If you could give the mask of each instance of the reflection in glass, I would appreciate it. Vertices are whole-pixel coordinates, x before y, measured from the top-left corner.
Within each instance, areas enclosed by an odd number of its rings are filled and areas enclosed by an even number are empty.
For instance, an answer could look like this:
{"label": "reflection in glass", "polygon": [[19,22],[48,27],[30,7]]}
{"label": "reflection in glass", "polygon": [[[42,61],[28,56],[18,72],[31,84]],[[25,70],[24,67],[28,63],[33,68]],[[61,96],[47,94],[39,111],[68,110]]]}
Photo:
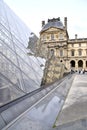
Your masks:
{"label": "reflection in glass", "polygon": [[13,12],[4,2],[0,0],[0,105],[2,105],[11,101],[19,97],[40,87],[41,80],[43,73],[43,69],[41,68],[41,64],[45,64],[45,60],[42,59],[38,57],[37,59],[36,57],[27,55],[27,49],[29,37],[31,33],[31,31]]}

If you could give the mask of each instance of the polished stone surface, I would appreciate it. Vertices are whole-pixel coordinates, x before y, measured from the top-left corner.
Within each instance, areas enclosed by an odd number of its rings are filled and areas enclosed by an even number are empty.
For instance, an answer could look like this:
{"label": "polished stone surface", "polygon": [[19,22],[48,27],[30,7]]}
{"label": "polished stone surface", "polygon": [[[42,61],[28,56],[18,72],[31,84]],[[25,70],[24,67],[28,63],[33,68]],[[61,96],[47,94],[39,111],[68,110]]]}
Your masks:
{"label": "polished stone surface", "polygon": [[59,98],[58,97],[54,95],[54,97],[52,97],[52,98],[47,104],[47,102],[43,104],[40,104],[34,107],[27,115],[30,119],[37,121],[37,120],[44,123],[45,124],[50,125],[48,126],[52,126],[55,120],[56,116],[57,116],[64,101]]}
{"label": "polished stone surface", "polygon": [[64,105],[60,113],[56,122],[56,126],[64,124],[69,122],[73,122],[72,121],[81,119],[85,117],[87,117],[87,75],[81,74],[80,75],[76,75],[74,79],[74,81],[72,85],[66,100]]}

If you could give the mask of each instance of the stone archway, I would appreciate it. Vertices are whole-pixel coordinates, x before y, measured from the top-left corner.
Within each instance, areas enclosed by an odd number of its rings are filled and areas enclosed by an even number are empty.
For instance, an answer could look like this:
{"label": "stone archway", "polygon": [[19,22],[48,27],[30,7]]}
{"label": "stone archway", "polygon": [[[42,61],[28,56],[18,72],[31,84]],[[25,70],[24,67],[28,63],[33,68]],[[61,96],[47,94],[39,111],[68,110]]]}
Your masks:
{"label": "stone archway", "polygon": [[84,61],[80,60],[78,62],[78,68],[82,69],[83,67],[83,62]]}
{"label": "stone archway", "polygon": [[71,60],[70,65],[72,71],[75,71],[75,61],[73,60]]}
{"label": "stone archway", "polygon": [[71,67],[75,67],[75,61],[73,60],[70,62],[71,66]]}

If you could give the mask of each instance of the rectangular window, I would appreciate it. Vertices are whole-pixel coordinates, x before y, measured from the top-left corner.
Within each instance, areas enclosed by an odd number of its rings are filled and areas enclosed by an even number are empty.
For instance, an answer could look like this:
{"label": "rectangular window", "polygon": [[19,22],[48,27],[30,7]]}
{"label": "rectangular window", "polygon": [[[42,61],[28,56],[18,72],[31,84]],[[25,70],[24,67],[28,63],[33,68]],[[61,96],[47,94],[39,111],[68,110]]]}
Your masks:
{"label": "rectangular window", "polygon": [[74,46],[74,44],[70,44],[72,45],[73,48]]}
{"label": "rectangular window", "polygon": [[51,40],[54,40],[54,34],[51,34]]}
{"label": "rectangular window", "polygon": [[59,40],[63,40],[64,38],[63,34],[61,32],[59,35]]}
{"label": "rectangular window", "polygon": [[79,43],[79,47],[81,47],[81,43]]}
{"label": "rectangular window", "polygon": [[86,57],[87,55],[87,49],[86,51]]}
{"label": "rectangular window", "polygon": [[60,50],[60,56],[63,56],[63,50]]}
{"label": "rectangular window", "polygon": [[46,40],[46,35],[43,35],[43,40]]}
{"label": "rectangular window", "polygon": [[47,39],[49,39],[49,36],[47,34]]}
{"label": "rectangular window", "polygon": [[79,53],[79,57],[80,56],[82,55],[82,51],[80,49],[78,53]]}
{"label": "rectangular window", "polygon": [[71,56],[74,56],[74,50],[71,51]]}

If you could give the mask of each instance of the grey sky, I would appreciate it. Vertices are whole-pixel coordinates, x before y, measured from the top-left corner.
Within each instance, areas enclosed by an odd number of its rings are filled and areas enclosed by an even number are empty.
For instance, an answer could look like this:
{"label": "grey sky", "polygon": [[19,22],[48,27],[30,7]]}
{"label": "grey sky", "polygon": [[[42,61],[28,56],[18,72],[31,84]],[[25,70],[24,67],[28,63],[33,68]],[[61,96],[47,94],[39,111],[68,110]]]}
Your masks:
{"label": "grey sky", "polygon": [[41,21],[44,20],[47,22],[48,18],[53,18],[60,17],[63,23],[64,19],[64,17],[67,17],[68,19],[68,30],[70,38],[74,38],[74,35],[77,34],[78,34],[78,37],[84,38],[82,37],[87,37],[87,18],[86,14],[87,10],[87,0],[4,0],[12,9],[29,27],[32,31],[34,31],[39,37],[39,33],[41,29]]}

